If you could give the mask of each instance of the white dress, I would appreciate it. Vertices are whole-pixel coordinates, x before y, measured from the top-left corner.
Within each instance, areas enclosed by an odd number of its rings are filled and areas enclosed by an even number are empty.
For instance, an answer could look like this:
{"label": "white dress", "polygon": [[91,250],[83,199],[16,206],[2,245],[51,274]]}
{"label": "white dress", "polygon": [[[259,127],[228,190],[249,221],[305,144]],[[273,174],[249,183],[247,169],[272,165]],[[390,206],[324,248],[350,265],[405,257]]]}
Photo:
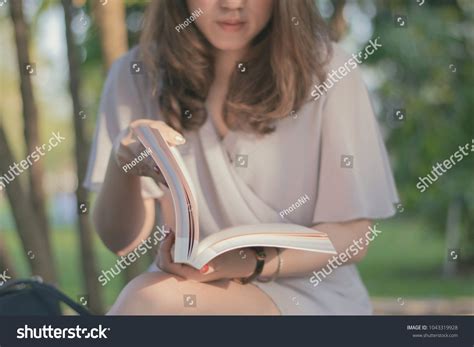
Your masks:
{"label": "white dress", "polygon": [[[196,188],[201,233],[205,236],[231,226],[246,224],[290,222],[310,227],[318,223],[348,221],[361,218],[378,219],[393,216],[398,198],[386,152],[368,94],[358,67],[337,83],[316,101],[310,100],[297,112],[279,121],[275,132],[258,140],[254,135],[231,131],[221,141],[210,117],[198,131],[185,132],[186,144],[178,147]],[[146,75],[131,74],[130,63],[139,60],[139,48],[134,48],[114,63],[104,86],[87,176],[84,185],[91,190],[98,191],[104,178],[113,140],[132,120],[142,118],[160,119],[157,98],[151,87]],[[311,273],[297,278],[281,278],[269,283],[255,282],[274,302],[284,315],[327,315],[338,314],[359,315],[372,313],[368,293],[360,278],[355,265],[345,265],[340,267],[315,286],[310,281]],[[158,198],[164,194],[150,178],[142,178],[143,196]],[[351,57],[335,44],[330,69],[342,66]],[[343,156],[352,156],[352,168],[343,167]],[[291,206],[305,195],[309,200],[295,208]],[[153,265],[149,271],[159,271]],[[283,219],[280,213],[286,209]]]}

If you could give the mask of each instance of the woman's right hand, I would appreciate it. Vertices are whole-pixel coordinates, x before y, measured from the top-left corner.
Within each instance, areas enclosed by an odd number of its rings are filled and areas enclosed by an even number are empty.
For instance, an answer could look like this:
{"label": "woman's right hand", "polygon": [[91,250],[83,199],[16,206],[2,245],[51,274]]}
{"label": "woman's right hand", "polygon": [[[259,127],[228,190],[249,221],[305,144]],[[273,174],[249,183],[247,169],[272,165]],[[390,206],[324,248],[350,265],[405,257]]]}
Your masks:
{"label": "woman's right hand", "polygon": [[[146,119],[138,119],[133,122],[116,137],[114,144],[114,157],[117,164],[125,173],[141,176],[146,176],[151,177],[157,181],[166,185],[164,178],[154,162],[151,156],[146,154],[146,149],[140,142],[133,131],[134,128],[143,125],[147,125],[152,128],[157,129],[170,146],[180,145],[185,143],[184,137],[179,133],[162,121],[157,121]],[[141,153],[145,153],[144,159],[135,165],[130,164],[141,155]]]}

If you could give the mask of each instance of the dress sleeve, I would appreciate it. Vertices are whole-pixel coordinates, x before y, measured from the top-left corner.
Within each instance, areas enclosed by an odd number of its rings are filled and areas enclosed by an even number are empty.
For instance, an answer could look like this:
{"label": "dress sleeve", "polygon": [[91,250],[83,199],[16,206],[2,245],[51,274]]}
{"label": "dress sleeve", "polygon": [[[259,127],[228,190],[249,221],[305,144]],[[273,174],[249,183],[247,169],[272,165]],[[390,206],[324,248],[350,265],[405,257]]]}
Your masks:
{"label": "dress sleeve", "polygon": [[[317,198],[313,218],[313,224],[325,222],[342,222],[361,218],[376,219],[389,217],[395,214],[396,210],[394,206],[399,200],[386,150],[367,90],[358,67],[356,67],[329,88],[325,99],[320,99],[324,103],[322,109],[322,129],[321,136]],[[335,47],[335,55],[330,67],[330,71],[344,65],[351,57],[339,48]]]}
{"label": "dress sleeve", "polygon": [[[140,80],[144,75],[132,75],[130,67],[130,63],[136,59],[138,49],[134,48],[114,62],[110,69],[103,89],[98,112],[97,122],[89,159],[86,177],[83,183],[84,187],[91,191],[97,192],[100,191],[105,175],[114,140],[120,132],[126,128],[132,120],[143,118],[149,118],[153,115],[146,114],[143,95],[145,95],[144,84]],[[147,177],[141,177],[142,196],[145,198],[161,198],[164,193],[152,179]]]}

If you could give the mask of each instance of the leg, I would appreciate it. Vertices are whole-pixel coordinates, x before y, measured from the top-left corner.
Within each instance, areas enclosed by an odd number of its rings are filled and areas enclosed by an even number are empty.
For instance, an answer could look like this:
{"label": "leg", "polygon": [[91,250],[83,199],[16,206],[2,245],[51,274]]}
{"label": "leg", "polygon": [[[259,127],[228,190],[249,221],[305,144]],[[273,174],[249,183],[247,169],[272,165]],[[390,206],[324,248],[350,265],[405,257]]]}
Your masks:
{"label": "leg", "polygon": [[[173,275],[156,272],[142,274],[129,283],[124,289],[108,314],[113,315],[235,315],[280,315],[279,311],[271,299],[265,293],[252,284],[242,285],[232,281],[222,280],[209,283],[201,283],[187,280]],[[192,306],[194,298],[189,296],[186,301],[186,295],[195,295],[196,306]]]}

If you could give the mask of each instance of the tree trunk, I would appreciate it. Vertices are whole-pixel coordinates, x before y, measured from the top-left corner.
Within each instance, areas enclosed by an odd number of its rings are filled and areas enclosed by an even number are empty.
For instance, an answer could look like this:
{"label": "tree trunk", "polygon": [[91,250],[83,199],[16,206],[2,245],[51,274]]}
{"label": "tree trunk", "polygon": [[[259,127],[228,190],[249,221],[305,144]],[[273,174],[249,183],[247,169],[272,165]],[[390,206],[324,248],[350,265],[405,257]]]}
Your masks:
{"label": "tree trunk", "polygon": [[[106,6],[102,6],[99,1],[95,3],[94,12],[99,29],[101,41],[103,60],[105,64],[106,70],[108,70],[114,61],[128,51],[128,43],[125,14],[126,16],[126,10],[123,1],[109,1]],[[143,271],[143,260],[133,263],[124,270],[124,275],[127,283],[137,276]]]}
{"label": "tree trunk", "polygon": [[[48,252],[48,246],[47,241],[38,231],[37,220],[37,216],[34,212],[33,207],[29,198],[23,189],[17,176],[15,179],[11,180],[5,188],[7,196],[25,254],[28,258],[32,274],[41,276],[48,283],[56,284],[56,277],[53,265],[53,261]],[[5,174],[10,170],[9,166],[15,162],[2,126],[0,122],[0,172]]]}
{"label": "tree trunk", "polygon": [[460,254],[461,224],[462,200],[457,198],[455,198],[449,203],[446,226],[446,252],[443,269],[443,273],[444,277],[453,277],[456,275],[458,268],[458,264],[460,261],[461,254]]}
{"label": "tree trunk", "polygon": [[8,269],[8,275],[13,278],[17,278],[17,274],[16,269],[13,262],[12,262],[9,254],[6,247],[4,237],[3,238],[0,234],[0,274],[2,270]]}
{"label": "tree trunk", "polygon": [[126,10],[123,1],[110,1],[103,7],[98,0],[94,4],[94,12],[99,30],[101,41],[102,52],[106,70],[108,70],[113,62],[114,61],[128,50],[128,44],[126,22]]}
{"label": "tree trunk", "polygon": [[[22,8],[23,4],[22,0],[10,1],[10,13],[13,24],[18,58],[21,96],[22,98],[23,112],[24,132],[26,147],[26,156],[34,152],[39,143],[38,111],[36,106],[31,82],[30,78],[36,74],[36,67],[30,59],[28,48],[28,27],[25,21]],[[24,192],[29,195],[33,207],[33,213],[37,216],[36,221],[36,229],[46,241],[46,253],[49,258],[52,258],[52,251],[50,243],[49,227],[46,210],[45,197],[42,186],[43,176],[43,169],[42,162],[38,161],[28,169],[29,187],[29,191]],[[27,68],[28,64],[33,66],[33,72],[31,75]],[[54,273],[54,262],[52,265]]]}
{"label": "tree trunk", "polygon": [[82,185],[86,174],[89,148],[89,144],[86,139],[84,127],[84,120],[78,115],[82,109],[79,93],[80,89],[80,65],[78,61],[78,56],[71,28],[73,13],[72,5],[70,0],[63,0],[63,5],[64,11],[68,59],[70,75],[69,78],[69,86],[73,107],[73,117],[75,136],[75,152],[78,180],[78,185],[76,193],[78,204],[78,227],[81,245],[81,257],[86,289],[89,300],[91,310],[98,314],[103,313],[103,304],[101,287],[97,279],[98,275],[96,258],[93,247],[93,233],[87,213],[80,213],[79,204],[85,202],[87,210],[88,192]]}
{"label": "tree trunk", "polygon": [[347,24],[343,16],[343,12],[346,2],[345,0],[334,0],[333,3],[335,9],[333,14],[330,20],[329,24],[331,32],[331,38],[336,42],[340,41],[345,34],[347,30]]}

